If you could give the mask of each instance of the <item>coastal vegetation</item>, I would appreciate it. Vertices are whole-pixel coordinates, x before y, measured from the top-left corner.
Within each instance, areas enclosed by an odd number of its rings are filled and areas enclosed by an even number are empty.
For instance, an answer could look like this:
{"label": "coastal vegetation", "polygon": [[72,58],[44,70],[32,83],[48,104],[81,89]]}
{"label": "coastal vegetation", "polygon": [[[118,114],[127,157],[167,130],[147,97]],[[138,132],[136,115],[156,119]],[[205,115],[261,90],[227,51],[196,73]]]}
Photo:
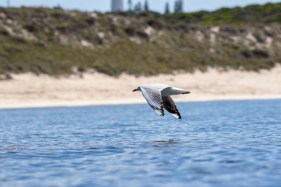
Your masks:
{"label": "coastal vegetation", "polygon": [[176,71],[192,72],[196,70],[206,71],[210,66],[224,70],[233,69],[248,71],[258,71],[262,69],[269,69],[281,63],[281,3],[269,3],[264,5],[251,5],[246,7],[224,8],[212,12],[202,11],[191,13],[180,13],[162,14],[146,11],[138,13],[131,12],[115,13],[83,12],[75,10],[64,10],[59,7],[53,8],[30,8],[26,7],[16,8],[0,8],[0,74],[8,78],[13,74],[31,72],[37,74],[46,74],[54,76],[58,76],[95,71],[100,72],[113,76],[117,76],[123,73],[135,75],[154,75],[162,73],[172,73]]}

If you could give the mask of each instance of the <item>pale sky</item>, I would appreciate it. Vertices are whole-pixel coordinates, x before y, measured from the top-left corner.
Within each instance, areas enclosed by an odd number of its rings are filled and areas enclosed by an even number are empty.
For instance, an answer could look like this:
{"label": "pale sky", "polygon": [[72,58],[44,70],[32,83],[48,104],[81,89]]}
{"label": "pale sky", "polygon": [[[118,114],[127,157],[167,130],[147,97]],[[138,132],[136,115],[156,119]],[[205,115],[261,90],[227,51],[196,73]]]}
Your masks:
{"label": "pale sky", "polygon": [[[39,6],[52,7],[60,5],[62,8],[69,9],[77,9],[85,11],[99,11],[104,12],[110,10],[110,6],[111,0],[4,0],[0,0],[0,6],[6,6],[8,1],[9,1],[11,6],[15,7],[24,6]],[[201,10],[214,10],[223,7],[228,7],[243,6],[251,4],[263,4],[269,2],[281,2],[280,0],[184,0],[184,10],[188,12],[196,11]],[[149,0],[150,9],[155,11],[162,12],[164,11],[164,7],[166,2],[170,2],[171,10],[173,10],[174,0]],[[146,0],[132,0],[135,5],[139,1],[143,2]],[[125,8],[127,8],[127,4],[128,0],[124,0]]]}

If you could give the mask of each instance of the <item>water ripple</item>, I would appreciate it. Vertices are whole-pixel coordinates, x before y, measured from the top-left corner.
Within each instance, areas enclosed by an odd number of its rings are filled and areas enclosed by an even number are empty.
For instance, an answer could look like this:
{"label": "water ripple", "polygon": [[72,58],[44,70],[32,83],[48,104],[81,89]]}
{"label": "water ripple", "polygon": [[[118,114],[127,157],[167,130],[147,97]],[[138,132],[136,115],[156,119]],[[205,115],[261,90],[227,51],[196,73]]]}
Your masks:
{"label": "water ripple", "polygon": [[20,109],[0,110],[0,168],[0,186],[91,186],[274,186],[280,186],[281,180],[281,100],[269,100],[265,101],[234,101],[216,102],[184,103],[178,105],[184,119],[180,121],[168,115],[164,117],[156,116],[147,105],[102,106],[92,107],[57,108],[35,109]]}

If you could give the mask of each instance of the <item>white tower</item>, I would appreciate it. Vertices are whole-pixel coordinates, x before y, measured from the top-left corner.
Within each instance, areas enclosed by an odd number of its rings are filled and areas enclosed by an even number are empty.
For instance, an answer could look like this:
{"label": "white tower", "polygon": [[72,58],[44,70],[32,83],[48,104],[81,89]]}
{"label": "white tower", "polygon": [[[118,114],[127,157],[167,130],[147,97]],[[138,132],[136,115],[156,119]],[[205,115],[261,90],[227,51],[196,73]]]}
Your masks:
{"label": "white tower", "polygon": [[111,0],[111,8],[112,12],[118,12],[123,11],[123,0]]}

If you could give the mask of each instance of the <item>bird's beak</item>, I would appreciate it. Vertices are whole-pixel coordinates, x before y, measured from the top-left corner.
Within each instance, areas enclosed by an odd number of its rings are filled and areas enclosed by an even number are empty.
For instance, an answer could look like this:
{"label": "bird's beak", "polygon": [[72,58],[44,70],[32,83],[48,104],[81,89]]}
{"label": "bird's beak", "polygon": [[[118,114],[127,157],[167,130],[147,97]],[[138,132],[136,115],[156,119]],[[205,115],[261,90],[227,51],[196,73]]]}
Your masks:
{"label": "bird's beak", "polygon": [[138,91],[138,89],[134,89],[133,92]]}
{"label": "bird's beak", "polygon": [[187,91],[182,94],[190,94],[192,92],[189,91]]}

